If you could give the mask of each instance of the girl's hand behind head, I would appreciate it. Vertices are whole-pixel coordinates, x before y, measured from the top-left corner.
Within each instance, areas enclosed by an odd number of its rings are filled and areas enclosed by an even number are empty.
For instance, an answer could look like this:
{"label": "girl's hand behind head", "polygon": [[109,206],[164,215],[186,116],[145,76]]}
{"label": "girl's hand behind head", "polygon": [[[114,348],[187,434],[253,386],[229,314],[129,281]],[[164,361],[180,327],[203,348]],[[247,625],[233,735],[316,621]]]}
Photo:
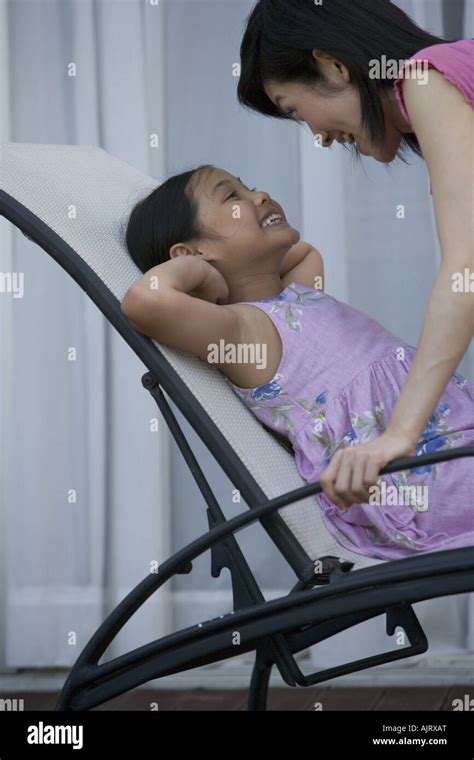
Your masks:
{"label": "girl's hand behind head", "polygon": [[204,270],[205,274],[200,285],[188,294],[193,296],[212,303],[223,305],[228,303],[229,295],[229,288],[225,279],[221,273],[211,263],[202,261],[206,266]]}

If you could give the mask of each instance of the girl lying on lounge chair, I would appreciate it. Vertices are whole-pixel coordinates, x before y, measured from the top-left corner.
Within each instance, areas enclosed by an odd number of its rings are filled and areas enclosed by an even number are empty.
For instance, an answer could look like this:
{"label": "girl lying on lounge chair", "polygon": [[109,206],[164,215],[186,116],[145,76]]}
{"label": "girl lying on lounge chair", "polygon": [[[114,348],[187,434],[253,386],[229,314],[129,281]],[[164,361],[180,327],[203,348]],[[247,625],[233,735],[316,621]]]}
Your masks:
{"label": "girl lying on lounge chair", "polygon": [[[416,349],[383,328],[377,321],[325,293],[322,255],[310,245],[299,240],[299,233],[287,223],[282,207],[266,193],[250,189],[226,171],[206,165],[168,179],[134,207],[128,222],[126,242],[133,260],[145,274],[127,291],[121,309],[135,328],[160,343],[189,352],[220,369],[233,390],[263,424],[288,439],[293,448],[298,471],[307,482],[325,481],[320,476],[337,450],[367,442],[383,434],[407,376]],[[427,466],[379,477],[371,464],[356,471],[351,480],[352,506],[340,496],[348,486],[338,477],[333,490],[315,495],[328,530],[342,545],[355,552],[380,559],[396,559],[413,554],[474,545],[474,475],[469,457],[451,461],[449,467]],[[455,372],[416,445],[394,442],[394,457],[474,444],[474,385]]]}

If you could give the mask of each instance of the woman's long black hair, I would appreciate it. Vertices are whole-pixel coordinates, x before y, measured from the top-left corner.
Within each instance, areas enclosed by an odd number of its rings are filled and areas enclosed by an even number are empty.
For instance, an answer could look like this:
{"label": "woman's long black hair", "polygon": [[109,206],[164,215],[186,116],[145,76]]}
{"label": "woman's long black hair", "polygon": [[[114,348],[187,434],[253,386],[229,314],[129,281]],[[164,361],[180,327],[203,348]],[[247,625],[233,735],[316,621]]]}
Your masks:
{"label": "woman's long black hair", "polygon": [[[262,114],[291,120],[267,96],[263,87],[264,81],[297,82],[311,88],[315,86],[330,94],[319,66],[312,54],[313,49],[319,50],[338,60],[348,68],[353,83],[359,91],[363,124],[374,144],[382,144],[385,134],[385,123],[381,97],[394,85],[394,80],[369,78],[371,61],[381,61],[383,55],[388,60],[405,60],[424,48],[447,41],[421,30],[400,8],[388,0],[322,0],[322,5],[316,5],[314,0],[259,0],[248,18],[240,49],[241,71],[238,87],[238,98],[241,104]],[[420,155],[419,144],[414,134],[403,135],[402,147],[409,147]]]}

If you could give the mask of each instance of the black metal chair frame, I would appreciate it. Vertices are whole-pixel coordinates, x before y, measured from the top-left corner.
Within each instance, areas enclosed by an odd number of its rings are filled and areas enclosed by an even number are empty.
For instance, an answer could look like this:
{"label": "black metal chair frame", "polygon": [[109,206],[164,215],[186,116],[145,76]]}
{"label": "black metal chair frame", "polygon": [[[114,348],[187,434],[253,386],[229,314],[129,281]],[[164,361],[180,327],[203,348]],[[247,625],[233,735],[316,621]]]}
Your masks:
{"label": "black metal chair frame", "polygon": [[[60,694],[55,710],[85,711],[151,680],[230,658],[248,651],[256,651],[247,709],[266,710],[269,680],[273,666],[277,667],[286,685],[306,686],[427,651],[428,641],[411,605],[419,601],[474,591],[474,547],[425,554],[352,571],[353,563],[329,555],[311,560],[276,510],[322,490],[318,482],[269,500],[238,456],[154,343],[134,330],[122,313],[117,299],[79,255],[39,218],[10,195],[0,189],[0,213],[53,258],[75,280],[148,368],[141,381],[156,401],[206,503],[209,531],[184,547],[138,584],[106,618],[78,657]],[[192,560],[211,549],[211,575],[218,578],[223,568],[228,568],[232,581],[233,611],[215,619],[204,621],[155,641],[99,665],[99,661],[113,639],[138,608],[172,576],[192,572]],[[387,635],[392,635],[398,625],[404,629],[409,645],[306,675],[300,670],[294,655],[310,646],[381,614],[385,614]],[[293,569],[298,580],[287,596],[267,602],[233,534],[258,520]],[[250,510],[227,520],[168,403],[165,392],[182,413],[240,493]],[[420,456],[395,460],[382,470],[382,474],[474,455],[474,445]],[[241,642],[236,647],[232,641],[237,631]]]}

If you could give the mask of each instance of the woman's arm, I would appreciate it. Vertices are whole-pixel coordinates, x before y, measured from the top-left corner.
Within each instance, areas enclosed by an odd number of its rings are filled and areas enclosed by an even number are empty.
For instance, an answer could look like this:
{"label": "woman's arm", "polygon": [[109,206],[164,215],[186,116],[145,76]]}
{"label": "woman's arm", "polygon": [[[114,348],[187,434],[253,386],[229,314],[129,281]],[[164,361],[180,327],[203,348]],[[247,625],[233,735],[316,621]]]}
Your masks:
{"label": "woman's arm", "polygon": [[180,256],[153,268],[143,275],[126,293],[121,303],[121,310],[138,331],[166,345],[194,354],[204,361],[208,359],[210,344],[218,344],[222,338],[227,343],[240,343],[241,324],[238,313],[230,306],[218,305],[217,301],[224,301],[228,296],[228,289],[224,278],[211,264],[193,256]]}
{"label": "woman's arm", "polygon": [[453,286],[453,277],[466,271],[472,277],[474,266],[473,198],[474,194],[474,123],[473,110],[459,91],[434,69],[430,69],[428,83],[420,86],[415,79],[406,79],[402,84],[405,104],[420,144],[430,177],[442,260],[427,306],[418,347],[408,376],[385,432],[372,442],[337,451],[319,480],[328,497],[339,506],[347,507],[354,503],[365,503],[368,499],[368,488],[376,483],[380,470],[392,460],[415,453],[418,440],[448,383],[465,353],[474,334],[474,296],[468,285],[463,292],[456,292]]}
{"label": "woman's arm", "polygon": [[305,285],[320,290],[324,290],[324,265],[322,257],[319,251],[308,243],[303,241],[299,241],[288,251],[283,260],[280,270],[280,276],[285,287],[292,282]]}
{"label": "woman's arm", "polygon": [[455,276],[474,273],[474,111],[456,87],[451,84],[436,70],[430,68],[428,84],[422,86],[415,80],[405,80],[403,86],[405,104],[420,144],[430,177],[442,260],[426,310],[419,345],[406,382],[389,424],[390,429],[405,433],[415,445],[447,384],[465,353],[474,334],[474,293],[469,287],[469,278],[464,292],[457,292],[453,286]]}

